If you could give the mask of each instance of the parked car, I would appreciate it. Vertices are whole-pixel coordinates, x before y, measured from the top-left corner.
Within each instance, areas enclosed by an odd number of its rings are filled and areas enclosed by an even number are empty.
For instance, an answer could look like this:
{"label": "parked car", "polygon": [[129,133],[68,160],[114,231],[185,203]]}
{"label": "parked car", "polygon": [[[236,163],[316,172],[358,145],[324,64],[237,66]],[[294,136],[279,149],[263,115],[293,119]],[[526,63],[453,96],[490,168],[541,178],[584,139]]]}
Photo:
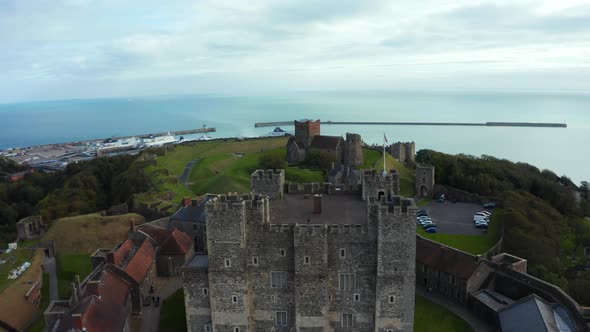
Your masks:
{"label": "parked car", "polygon": [[432,223],[425,223],[422,227],[425,229],[433,227],[437,227],[437,224],[430,222]]}
{"label": "parked car", "polygon": [[424,227],[425,225],[429,224],[433,224],[432,220],[423,220],[425,221],[421,221],[419,222],[420,226]]}
{"label": "parked car", "polygon": [[422,216],[427,216],[428,214],[428,213],[424,211],[422,212],[417,212],[416,215],[417,217]]}
{"label": "parked car", "polygon": [[483,207],[487,209],[494,209],[496,207],[496,203],[492,202],[488,202],[483,204]]}
{"label": "parked car", "polygon": [[486,220],[484,221],[489,222],[489,218],[486,216],[478,215],[474,215],[474,217],[473,221],[476,222]]}
{"label": "parked car", "polygon": [[492,212],[491,214],[489,211],[481,211],[476,214],[480,214],[488,216],[488,217],[491,216]]}
{"label": "parked car", "polygon": [[482,222],[481,223],[477,223],[475,224],[475,228],[482,229],[488,229],[488,223]]}
{"label": "parked car", "polygon": [[437,233],[437,227],[430,227],[424,230],[427,232],[428,233]]}

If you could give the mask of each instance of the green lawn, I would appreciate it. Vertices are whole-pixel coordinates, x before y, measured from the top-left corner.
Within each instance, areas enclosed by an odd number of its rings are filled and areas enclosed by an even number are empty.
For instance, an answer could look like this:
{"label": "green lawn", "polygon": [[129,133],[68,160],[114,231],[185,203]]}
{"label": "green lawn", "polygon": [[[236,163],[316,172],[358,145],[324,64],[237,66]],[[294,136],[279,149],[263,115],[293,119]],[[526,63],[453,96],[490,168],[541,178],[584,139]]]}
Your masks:
{"label": "green lawn", "polygon": [[497,243],[489,235],[461,235],[455,234],[433,233],[427,233],[419,226],[417,226],[417,233],[426,238],[475,255],[482,254],[491,248]]}
{"label": "green lawn", "polygon": [[440,306],[421,296],[416,295],[414,326],[414,331],[419,332],[466,332],[473,331],[469,324],[455,314]]}
{"label": "green lawn", "polygon": [[160,316],[159,331],[162,332],[178,332],[187,331],[183,289],[180,289],[173,294],[163,303]]}
{"label": "green lawn", "polygon": [[79,275],[81,281],[92,272],[92,267],[89,255],[87,254],[58,254],[56,258],[57,266],[58,282],[59,294],[61,299],[65,299],[71,297],[72,291],[70,283],[74,282],[75,275]]}
{"label": "green lawn", "polygon": [[422,199],[415,204],[419,207],[420,207],[429,205],[432,200],[433,199],[428,198],[424,198]]}
{"label": "green lawn", "polygon": [[30,249],[23,248],[19,248],[7,254],[0,254],[0,259],[7,262],[0,266],[0,293],[15,280],[9,280],[8,277],[10,271],[22,265],[25,261],[31,262],[35,252]]}

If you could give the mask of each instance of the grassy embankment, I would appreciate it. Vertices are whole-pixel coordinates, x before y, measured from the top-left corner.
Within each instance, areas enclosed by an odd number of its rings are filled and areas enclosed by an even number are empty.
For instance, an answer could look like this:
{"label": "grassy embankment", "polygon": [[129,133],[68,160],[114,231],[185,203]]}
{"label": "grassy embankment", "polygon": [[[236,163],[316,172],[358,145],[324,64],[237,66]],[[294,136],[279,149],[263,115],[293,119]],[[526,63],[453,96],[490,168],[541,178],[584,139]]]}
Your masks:
{"label": "grassy embankment", "polygon": [[453,313],[442,307],[421,296],[416,295],[414,326],[414,331],[419,332],[468,332],[473,330],[468,323]]}
{"label": "grassy embankment", "polygon": [[163,303],[160,316],[159,329],[160,332],[178,332],[187,331],[185,307],[183,290],[181,289],[174,293]]}
{"label": "grassy embankment", "polygon": [[[250,173],[259,167],[261,156],[266,153],[274,153],[286,155],[286,144],[287,138],[266,138],[240,141],[232,140],[225,141],[197,142],[190,145],[179,145],[167,150],[165,155],[156,157],[157,165],[149,166],[145,169],[156,189],[136,196],[137,203],[160,203],[160,209],[173,214],[181,197],[199,195],[210,193],[245,192],[250,191]],[[324,177],[321,171],[312,171],[288,166],[287,171],[287,180],[299,182],[323,181]],[[197,160],[190,173],[187,187],[178,179],[182,174],[187,164],[193,160]]]}

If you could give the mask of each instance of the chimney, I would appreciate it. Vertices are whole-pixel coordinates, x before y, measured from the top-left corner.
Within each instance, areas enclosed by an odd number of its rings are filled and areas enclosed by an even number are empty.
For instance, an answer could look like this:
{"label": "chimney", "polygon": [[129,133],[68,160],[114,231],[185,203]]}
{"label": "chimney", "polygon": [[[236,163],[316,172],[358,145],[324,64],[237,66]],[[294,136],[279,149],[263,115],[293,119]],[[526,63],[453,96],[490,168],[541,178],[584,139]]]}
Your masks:
{"label": "chimney", "polygon": [[192,199],[189,197],[184,197],[183,202],[184,207],[187,207],[192,205]]}
{"label": "chimney", "polygon": [[322,212],[322,195],[320,194],[315,194],[314,197],[314,206],[313,213],[316,214],[321,214]]}
{"label": "chimney", "polygon": [[107,252],[106,256],[106,260],[108,264],[115,264],[114,259],[114,252],[112,251],[108,251],[110,252]]}
{"label": "chimney", "polygon": [[130,217],[130,222],[129,233],[134,233],[135,231],[135,222],[133,216],[131,219]]}

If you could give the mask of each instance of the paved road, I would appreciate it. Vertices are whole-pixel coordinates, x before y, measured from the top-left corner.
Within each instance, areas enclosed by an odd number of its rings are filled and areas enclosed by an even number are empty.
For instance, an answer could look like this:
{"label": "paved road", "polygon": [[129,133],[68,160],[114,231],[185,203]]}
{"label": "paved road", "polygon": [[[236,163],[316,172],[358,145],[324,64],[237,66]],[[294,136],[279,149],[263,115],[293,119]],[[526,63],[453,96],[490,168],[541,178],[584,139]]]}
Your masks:
{"label": "paved road", "polygon": [[155,288],[155,292],[154,296],[159,296],[161,301],[159,306],[155,307],[152,305],[143,307],[141,317],[142,319],[140,332],[158,332],[160,316],[160,311],[162,307],[162,302],[176,291],[182,287],[182,282],[180,277],[174,277],[172,278],[156,278],[154,284]]}
{"label": "paved road", "polygon": [[55,257],[51,257],[45,256],[44,261],[44,272],[48,272],[50,275],[50,300],[59,300],[57,275],[56,266],[56,262]]}
{"label": "paved road", "polygon": [[186,166],[183,172],[183,173],[179,178],[180,180],[185,186],[188,185],[188,181],[190,173],[193,167],[199,160],[200,159],[197,159],[190,161]]}
{"label": "paved road", "polygon": [[418,207],[427,211],[430,217],[438,226],[439,233],[454,234],[479,235],[484,233],[484,231],[480,229],[476,229],[473,224],[473,215],[477,212],[484,210],[480,205],[468,203],[452,203],[446,200],[443,204],[436,201],[432,201],[426,207]]}
{"label": "paved road", "polygon": [[420,295],[437,304],[447,309],[463,319],[472,327],[474,331],[479,332],[493,332],[494,330],[492,326],[477,316],[466,307],[457,302],[446,297],[436,292],[427,293],[427,292],[424,288],[417,286],[416,289],[416,294]]}

